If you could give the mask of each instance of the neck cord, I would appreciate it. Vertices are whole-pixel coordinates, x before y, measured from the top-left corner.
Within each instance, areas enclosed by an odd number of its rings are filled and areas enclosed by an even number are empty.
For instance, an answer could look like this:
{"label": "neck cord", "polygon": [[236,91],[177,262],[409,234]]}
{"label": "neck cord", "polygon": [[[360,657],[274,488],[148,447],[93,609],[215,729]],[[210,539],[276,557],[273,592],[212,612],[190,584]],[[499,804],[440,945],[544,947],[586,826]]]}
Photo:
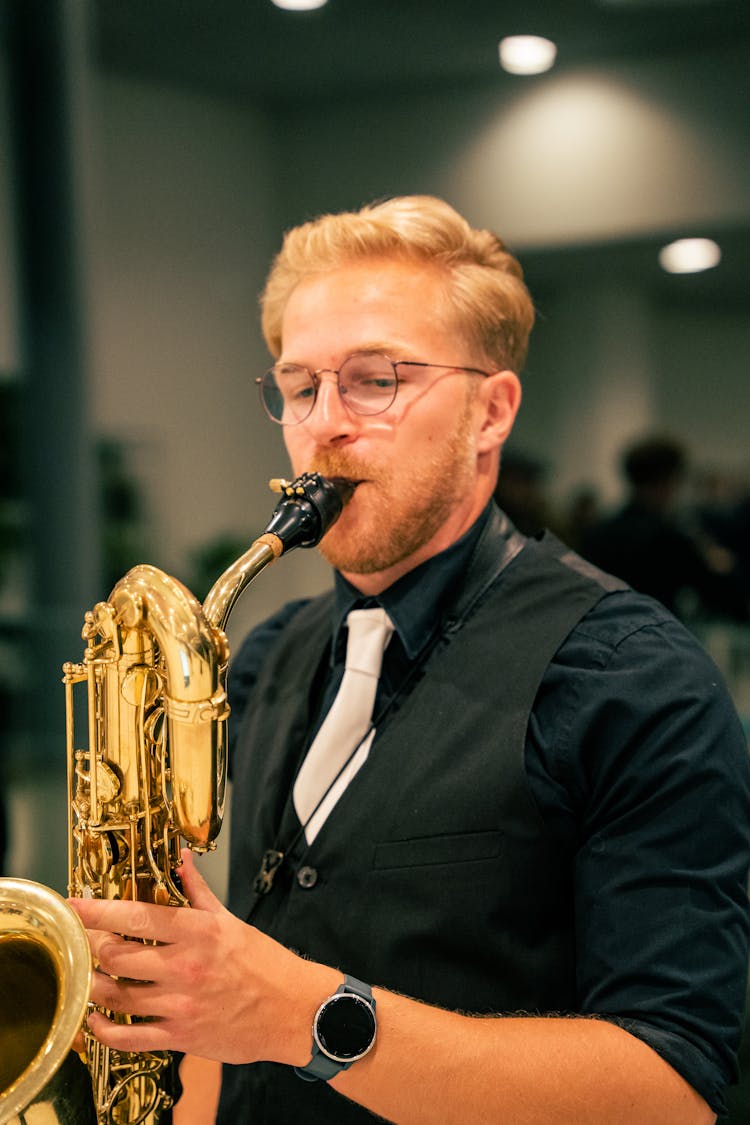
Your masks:
{"label": "neck cord", "polygon": [[[424,666],[440,640],[448,635],[449,630],[444,629],[437,632],[429,642],[420,657],[419,661],[413,665],[396,691],[378,710],[363,737],[352,750],[311,811],[303,824],[296,830],[283,850],[275,846],[264,852],[260,867],[253,881],[253,887],[256,897],[247,916],[248,921],[262,897],[268,894],[273,888],[276,875],[289,854],[293,851],[303,836],[308,825],[353,759],[362,744],[376,727],[381,728],[392,709]],[[310,740],[305,749],[309,749]]]}
{"label": "neck cord", "polygon": [[[276,845],[264,852],[259,869],[253,881],[255,897],[246,916],[246,922],[250,919],[261,900],[273,889],[276,875],[304,835],[307,826],[349,765],[362,743],[369,735],[374,727],[382,727],[393,708],[425,666],[433,652],[441,640],[447,641],[458,632],[478,602],[508,564],[522,550],[525,540],[512,526],[505,516],[498,513],[503,521],[502,528],[505,538],[503,548],[490,571],[474,591],[471,579],[477,567],[481,567],[484,553],[482,549],[488,537],[486,528],[473,551],[467,570],[468,580],[454,606],[443,618],[442,627],[436,631],[393,695],[382,705],[372,720],[365,735],[352,750],[304,822],[293,834],[283,850]],[[310,738],[306,745],[306,752],[312,742]]]}

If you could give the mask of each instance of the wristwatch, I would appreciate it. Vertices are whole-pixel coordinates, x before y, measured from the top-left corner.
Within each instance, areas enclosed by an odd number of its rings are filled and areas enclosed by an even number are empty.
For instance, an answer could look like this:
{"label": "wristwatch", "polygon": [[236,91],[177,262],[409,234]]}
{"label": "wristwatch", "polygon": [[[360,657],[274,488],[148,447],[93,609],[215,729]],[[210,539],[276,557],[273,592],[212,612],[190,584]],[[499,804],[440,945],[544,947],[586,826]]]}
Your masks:
{"label": "wristwatch", "polygon": [[304,1068],[294,1068],[297,1075],[306,1081],[329,1080],[341,1071],[347,1069],[370,1051],[375,1041],[377,1026],[375,1012],[376,1004],[370,986],[352,977],[347,975],[335,994],[329,997],[321,1004],[313,1020],[312,1031],[313,1037],[312,1058]]}

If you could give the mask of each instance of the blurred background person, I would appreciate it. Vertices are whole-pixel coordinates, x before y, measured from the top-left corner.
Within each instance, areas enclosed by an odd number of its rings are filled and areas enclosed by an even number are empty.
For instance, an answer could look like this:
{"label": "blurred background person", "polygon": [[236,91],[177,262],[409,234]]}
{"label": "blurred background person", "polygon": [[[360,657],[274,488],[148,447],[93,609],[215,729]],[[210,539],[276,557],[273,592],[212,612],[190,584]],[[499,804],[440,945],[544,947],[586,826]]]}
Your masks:
{"label": "blurred background person", "polygon": [[561,505],[555,521],[549,524],[551,530],[569,546],[579,552],[590,529],[603,518],[603,514],[599,489],[593,484],[583,484],[573,490],[565,502]]}
{"label": "blurred background person", "polygon": [[712,550],[725,565],[732,567],[735,577],[748,599],[750,599],[750,488],[746,481],[736,478],[730,474],[714,471],[704,475],[700,482],[700,490],[695,509],[695,518],[699,533],[708,537]]}
{"label": "blurred background person", "polygon": [[748,619],[748,601],[732,566],[717,566],[713,553],[679,520],[680,506],[689,466],[687,451],[681,442],[669,436],[655,434],[640,438],[625,449],[620,463],[627,490],[627,498],[619,510],[594,523],[582,537],[581,548],[585,558],[629,583],[636,590],[653,596],[681,618],[718,614],[739,620]]}
{"label": "blurred background person", "polygon": [[519,450],[505,449],[502,454],[500,471],[494,493],[495,501],[524,535],[537,535],[551,523],[546,489],[547,467],[541,460]]}

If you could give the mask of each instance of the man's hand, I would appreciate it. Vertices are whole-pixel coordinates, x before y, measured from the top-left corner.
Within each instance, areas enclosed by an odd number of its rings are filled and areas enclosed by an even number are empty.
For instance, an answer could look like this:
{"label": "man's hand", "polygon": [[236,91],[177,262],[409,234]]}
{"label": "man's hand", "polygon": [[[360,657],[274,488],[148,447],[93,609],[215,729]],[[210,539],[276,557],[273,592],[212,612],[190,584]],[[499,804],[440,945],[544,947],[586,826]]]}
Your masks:
{"label": "man's hand", "polygon": [[[95,1004],[115,1013],[124,1013],[147,1020],[130,1024],[115,1023],[100,1012],[91,1012],[87,1025],[100,1041],[119,1050],[174,1050],[237,1064],[265,1059],[304,1065],[310,1052],[309,1031],[317,997],[335,989],[338,975],[321,966],[312,966],[225,909],[198,872],[191,852],[185,850],[180,875],[192,909],[160,906],[140,902],[85,899],[69,900],[87,928],[95,966],[91,997]],[[313,999],[305,1003],[300,974],[317,968],[320,983],[311,979]],[[279,1019],[279,1011],[297,1015],[291,1022]]]}
{"label": "man's hand", "polygon": [[[434,1008],[376,988],[379,1032],[375,1047],[361,1062],[331,1080],[330,1086],[384,1118],[408,1125],[433,1125],[437,1106],[443,1125],[492,1124],[503,1119],[530,1125],[549,1120],[562,1125],[708,1125],[716,1119],[704,1100],[652,1049],[626,1031],[603,1020],[548,1017],[476,1018]],[[146,1023],[116,1024],[97,1011],[89,1017],[89,1027],[102,1042],[116,1048],[139,1051],[165,1049],[233,1063],[269,1060],[303,1067],[310,1058],[310,1027],[318,1004],[337,989],[342,973],[300,958],[224,909],[199,875],[188,853],[181,874],[193,910],[126,901],[72,900],[87,929],[97,967],[92,993],[93,1002],[110,1010],[148,1018]],[[153,940],[157,945],[142,945],[125,937]]]}

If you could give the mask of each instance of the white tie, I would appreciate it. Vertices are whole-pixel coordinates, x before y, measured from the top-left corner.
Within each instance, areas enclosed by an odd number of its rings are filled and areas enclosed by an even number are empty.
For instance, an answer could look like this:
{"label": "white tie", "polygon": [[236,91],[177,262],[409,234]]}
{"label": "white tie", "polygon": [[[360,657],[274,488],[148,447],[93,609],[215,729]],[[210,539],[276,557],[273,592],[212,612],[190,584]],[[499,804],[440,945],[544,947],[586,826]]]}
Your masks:
{"label": "white tie", "polygon": [[305,826],[305,837],[310,844],[346,787],[367,758],[375,731],[370,726],[384,650],[393,630],[393,625],[383,609],[352,610],[347,617],[348,635],[345,670],[337,695],[306,756],[296,780],[293,791],[294,806],[301,823]]}

